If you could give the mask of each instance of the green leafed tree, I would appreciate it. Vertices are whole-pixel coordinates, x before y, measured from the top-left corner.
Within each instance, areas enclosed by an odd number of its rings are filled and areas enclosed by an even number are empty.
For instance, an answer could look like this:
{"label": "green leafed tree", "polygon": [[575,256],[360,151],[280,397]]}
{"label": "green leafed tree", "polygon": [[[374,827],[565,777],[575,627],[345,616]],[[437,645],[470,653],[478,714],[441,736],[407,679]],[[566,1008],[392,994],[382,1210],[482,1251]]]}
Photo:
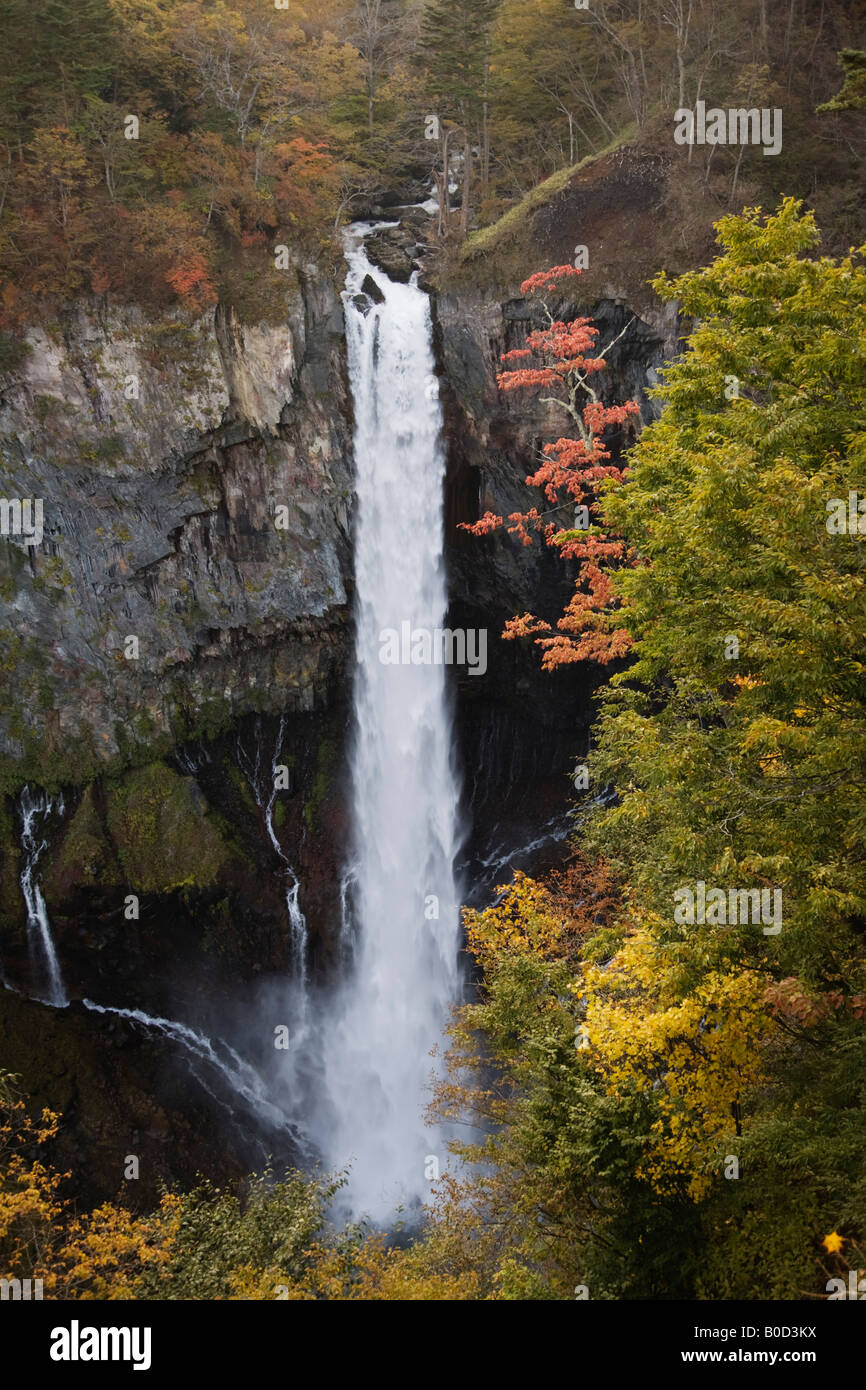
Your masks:
{"label": "green leafed tree", "polygon": [[[863,344],[866,321],[866,277],[861,254],[834,260],[814,254],[819,236],[812,216],[788,199],[766,220],[755,209],[717,224],[723,253],[710,266],[670,282],[661,275],[654,287],[697,321],[684,356],[665,372],[663,417],[641,435],[627,485],[608,500],[608,521],[627,537],[644,562],[615,579],[636,644],[637,662],[613,681],[604,703],[599,772],[625,789],[620,802],[601,821],[607,850],[626,861],[633,890],[669,916],[672,888],[697,877],[726,886],[775,886],[784,892],[784,928],[772,948],[790,971],[824,983],[855,950],[866,926],[866,874],[861,849],[866,833],[866,657],[866,379]],[[745,951],[761,956],[768,938],[750,933]]]}
{"label": "green leafed tree", "polygon": [[[720,254],[708,267],[654,286],[692,321],[681,358],[665,371],[663,412],[634,446],[626,479],[606,484],[605,525],[628,540],[639,562],[613,576],[621,604],[610,620],[632,632],[634,659],[604,693],[591,785],[614,790],[585,822],[582,843],[605,856],[601,869],[578,869],[579,890],[555,895],[519,875],[490,909],[466,914],[468,942],[482,972],[482,999],[460,1014],[450,1082],[438,1092],[448,1118],[474,1121],[481,1139],[453,1147],[481,1164],[439,1207],[427,1244],[432,1266],[451,1269],[466,1249],[496,1298],[568,1298],[579,1287],[593,1298],[820,1298],[862,1265],[866,1219],[866,860],[866,602],[866,334],[866,247],[839,260],[820,255],[814,218],[787,199],[767,218],[756,208],[718,223]],[[676,893],[699,882],[725,891],[780,890],[781,910],[774,922],[678,919]]]}
{"label": "green leafed tree", "polygon": [[839,58],[844,74],[843,88],[829,101],[817,108],[819,112],[835,112],[866,109],[866,52],[852,49],[845,49],[840,52]]}
{"label": "green leafed tree", "polygon": [[449,180],[448,158],[451,133],[447,126],[457,127],[462,147],[462,206],[461,229],[465,234],[469,216],[473,162],[476,157],[483,188],[489,176],[490,68],[492,27],[501,0],[430,0],[423,13],[418,49],[425,73],[425,88],[442,124],[443,178],[442,194],[446,196]]}

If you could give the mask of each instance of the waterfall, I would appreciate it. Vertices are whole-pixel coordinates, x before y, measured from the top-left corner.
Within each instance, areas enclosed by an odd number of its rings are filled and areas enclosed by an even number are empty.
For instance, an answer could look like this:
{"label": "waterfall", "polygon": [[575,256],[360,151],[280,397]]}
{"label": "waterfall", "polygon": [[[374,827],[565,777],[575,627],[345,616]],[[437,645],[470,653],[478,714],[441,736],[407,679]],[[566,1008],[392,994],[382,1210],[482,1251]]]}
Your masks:
{"label": "waterfall", "polygon": [[[284,1114],[269,1098],[261,1077],[232,1047],[220,1040],[213,1041],[183,1023],[148,1014],[138,1009],[127,1009],[101,1005],[84,998],[81,1003],[91,1012],[118,1017],[138,1024],[180,1045],[197,1062],[207,1064],[246,1105],[257,1118],[272,1129],[284,1132],[296,1140],[297,1133]],[[193,1070],[198,1081],[214,1099],[220,1100],[205,1082],[199,1065]]]}
{"label": "waterfall", "polygon": [[35,792],[25,785],[20,794],[18,806],[22,824],[21,842],[24,864],[19,881],[26,906],[28,947],[34,979],[34,988],[41,998],[44,990],[44,1001],[56,1007],[65,1007],[68,1003],[53,939],[46,906],[37,876],[38,861],[48,842],[42,832],[48,818],[54,809],[62,816],[64,812],[62,794],[55,805],[44,792]]}
{"label": "waterfall", "polygon": [[[355,411],[355,454],[357,479],[355,736],[352,754],[353,833],[343,893],[350,900],[344,924],[346,976],[324,1016],[321,1040],[324,1089],[309,1125],[330,1166],[351,1165],[347,1194],[354,1213],[385,1223],[399,1204],[415,1205],[428,1194],[430,1178],[446,1165],[442,1139],[423,1123],[434,1064],[429,1053],[440,1041],[458,986],[458,915],[454,874],[458,790],[451,760],[451,720],[443,664],[382,664],[380,635],[385,629],[435,632],[445,626],[446,592],[442,557],[444,460],[428,297],[414,284],[395,284],[369,263],[357,228],[348,242],[349,272],[344,296],[350,375]],[[382,301],[374,305],[360,290],[367,275],[378,285]]]}
{"label": "waterfall", "polygon": [[250,786],[257,804],[262,812],[269,841],[283,864],[287,881],[286,902],[290,928],[290,944],[293,975],[300,984],[305,998],[307,959],[307,929],[306,920],[299,903],[300,882],[282,848],[274,828],[273,815],[277,792],[277,777],[286,721],[281,717],[269,769],[268,780],[262,781],[262,735],[261,720],[257,718],[254,754],[250,757],[239,738],[237,743],[238,763]]}

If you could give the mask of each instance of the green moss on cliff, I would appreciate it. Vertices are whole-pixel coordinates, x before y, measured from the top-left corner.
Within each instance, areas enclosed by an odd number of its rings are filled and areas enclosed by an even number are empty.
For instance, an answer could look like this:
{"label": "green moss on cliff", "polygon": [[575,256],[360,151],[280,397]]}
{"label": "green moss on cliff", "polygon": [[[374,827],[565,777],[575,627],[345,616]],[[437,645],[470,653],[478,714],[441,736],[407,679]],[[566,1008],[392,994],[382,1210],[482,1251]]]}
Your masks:
{"label": "green moss on cliff", "polygon": [[304,820],[308,831],[313,830],[318,813],[329,789],[336,765],[338,751],[335,742],[331,738],[323,737],[318,744],[316,773],[312,789],[303,809]]}
{"label": "green moss on cliff", "polygon": [[23,903],[19,888],[20,856],[15,833],[11,804],[6,797],[0,797],[0,933],[18,930],[24,923]]}
{"label": "green moss on cliff", "polygon": [[460,284],[467,278],[476,285],[482,280],[500,285],[524,278],[534,267],[534,218],[539,211],[555,201],[578,175],[633,138],[634,130],[631,126],[614,139],[602,150],[586,157],[575,165],[559,170],[532,189],[516,204],[490,225],[470,234],[460,249],[458,262],[446,276],[447,287]]}
{"label": "green moss on cliff", "polygon": [[221,763],[223,775],[233,786],[245,809],[253,819],[258,815],[258,808],[248,782],[235,761],[230,755],[226,754],[222,759]]}
{"label": "green moss on cliff", "polygon": [[92,888],[100,886],[119,886],[125,882],[115,854],[106,833],[94,796],[94,788],[92,784],[86,788],[79,804],[68,824],[60,842],[52,851],[47,861],[43,884],[46,901],[50,908],[59,908],[71,892],[79,888]]}
{"label": "green moss on cliff", "polygon": [[130,772],[121,784],[108,792],[106,816],[108,828],[115,845],[126,881],[133,890],[143,893],[166,893],[182,887],[203,887],[213,884],[221,873],[235,859],[235,852],[194,786],[162,763],[154,763]]}

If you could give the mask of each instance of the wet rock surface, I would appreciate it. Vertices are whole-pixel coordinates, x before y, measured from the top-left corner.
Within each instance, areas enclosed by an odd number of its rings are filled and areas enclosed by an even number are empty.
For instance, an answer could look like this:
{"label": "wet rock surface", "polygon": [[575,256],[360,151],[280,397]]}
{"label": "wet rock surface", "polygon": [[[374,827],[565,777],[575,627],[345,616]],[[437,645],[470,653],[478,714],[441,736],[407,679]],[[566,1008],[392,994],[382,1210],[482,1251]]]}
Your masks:
{"label": "wet rock surface", "polygon": [[389,278],[400,283],[408,283],[414,270],[417,268],[416,259],[418,244],[411,232],[401,225],[393,228],[383,230],[366,239],[365,247],[369,260],[387,274]]}
{"label": "wet rock surface", "polygon": [[135,753],[229,720],[249,709],[311,709],[323,690],[344,644],[350,553],[351,474],[341,310],[333,288],[299,279],[284,327],[243,326],[229,309],[191,327],[174,322],[168,335],[135,314],[72,315],[62,342],[37,334],[24,372],[6,383],[0,403],[0,491],[4,496],[42,499],[45,533],[37,546],[12,537],[0,547],[0,634],[15,654],[14,670],[3,668],[0,753],[26,776],[58,783]]}

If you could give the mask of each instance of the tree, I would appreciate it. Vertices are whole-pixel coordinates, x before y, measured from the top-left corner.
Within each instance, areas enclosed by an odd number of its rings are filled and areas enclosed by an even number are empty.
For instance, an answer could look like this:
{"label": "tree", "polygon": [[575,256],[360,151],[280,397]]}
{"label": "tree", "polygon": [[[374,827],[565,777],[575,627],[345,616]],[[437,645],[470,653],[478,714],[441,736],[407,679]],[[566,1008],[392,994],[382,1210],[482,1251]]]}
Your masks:
{"label": "tree", "polygon": [[[866,491],[866,393],[859,348],[866,325],[866,247],[840,260],[817,256],[815,219],[788,198],[765,219],[756,208],[717,223],[721,253],[711,265],[671,281],[660,275],[654,287],[695,321],[685,356],[665,371],[663,415],[645,430],[631,454],[628,485],[604,498],[604,518],[641,554],[641,565],[617,572],[612,584],[622,603],[616,618],[634,637],[632,666],[613,678],[603,698],[593,776],[618,788],[617,802],[589,817],[588,838],[626,880],[634,937],[608,970],[587,981],[601,1001],[586,1000],[589,1032],[625,967],[625,1009],[634,1007],[635,989],[674,989],[679,1023],[691,1037],[697,1077],[709,1019],[718,1018],[717,1041],[745,1006],[730,1042],[729,1081],[741,1073],[733,1153],[750,1166],[753,1197],[715,1198],[745,1232],[753,1228],[755,1206],[786,1208],[789,1220],[772,1232],[771,1283],[787,1297],[814,1289],[815,1266],[803,1249],[813,1231],[843,1205],[854,1237],[864,1229],[861,1101],[866,1065],[864,994],[866,726],[862,679],[866,624],[863,557],[856,508]],[[700,880],[725,892],[772,885],[784,907],[778,935],[745,923],[682,925],[674,914],[675,891]],[[663,1014],[619,1029],[621,1056],[645,1049],[665,1026]],[[675,1051],[666,1039],[657,1095],[663,1112],[681,1103]],[[709,1176],[710,1135],[694,1115],[687,1123],[695,1171]],[[743,1289],[732,1248],[706,1277]],[[676,1167],[677,1135],[672,1127],[654,1163]],[[724,1116],[725,1094],[698,1102],[702,1116]],[[598,1040],[603,1066],[616,1067],[603,1022]],[[841,1140],[833,1159],[820,1159],[835,1124]],[[735,1057],[737,1029],[744,1049]]]}
{"label": "tree", "polygon": [[478,151],[482,185],[486,186],[489,170],[489,116],[491,32],[500,0],[431,0],[424,8],[418,45],[419,59],[424,64],[427,90],[439,115],[442,132],[442,160],[445,191],[449,180],[446,122],[459,129],[463,146],[461,232],[465,237],[469,220],[472,174],[473,144]]}
{"label": "tree", "polygon": [[362,59],[366,91],[368,132],[371,136],[374,130],[376,105],[380,84],[389,71],[405,22],[404,12],[397,0],[356,0],[355,10],[350,18],[349,35]]}
{"label": "tree", "polygon": [[[828,1271],[820,1234],[843,1229],[855,1264],[866,1230],[863,1093],[866,1082],[866,878],[862,850],[866,827],[866,719],[862,679],[866,626],[860,499],[866,499],[866,393],[861,360],[866,311],[866,247],[839,260],[817,256],[815,219],[788,199],[766,219],[755,208],[717,224],[721,251],[711,266],[654,286],[695,322],[684,356],[665,371],[663,412],[631,450],[627,480],[603,493],[600,521],[641,559],[611,574],[611,592],[621,605],[606,619],[630,635],[632,660],[602,694],[592,781],[617,793],[583,817],[582,842],[623,886],[621,903],[576,937],[546,902],[539,886],[520,879],[485,913],[467,917],[469,942],[482,970],[483,1001],[462,1014],[455,1036],[458,1077],[440,1093],[448,1114],[491,1129],[490,1136],[459,1151],[488,1167],[480,1179],[468,1178],[431,1236],[431,1257],[469,1237],[479,1205],[491,1222],[489,1279],[519,1297],[563,1297],[569,1279],[592,1284],[593,1296],[823,1297]],[[780,893],[779,931],[765,932],[753,917],[678,917],[678,892],[698,883],[740,903],[754,889]]]}
{"label": "tree", "polygon": [[655,15],[645,0],[614,0],[603,5],[589,6],[588,17],[598,31],[610,56],[630,116],[639,131],[646,121],[651,98],[651,65],[656,43]]}
{"label": "tree", "polygon": [[276,60],[273,18],[260,17],[247,23],[241,14],[227,5],[219,3],[204,12],[197,4],[183,4],[178,11],[175,38],[178,50],[196,73],[199,83],[198,97],[209,99],[229,117],[240,144],[244,146],[256,118],[263,87]]}
{"label": "tree", "polygon": [[504,0],[493,34],[492,73],[494,163],[519,193],[557,168],[574,164],[583,156],[600,148],[617,134],[607,115],[615,90],[605,49],[600,45],[585,12],[565,8],[555,0],[543,0],[530,7],[521,0]]}
{"label": "tree", "polygon": [[480,1283],[480,1297],[514,1299],[572,1299],[580,1284],[590,1286],[593,1297],[652,1296],[658,1277],[652,1263],[661,1264],[668,1296],[688,1288],[688,1245],[695,1218],[668,1194],[667,1205],[634,1169],[651,1150],[652,1123],[660,1114],[653,1090],[640,1087],[609,1094],[606,1077],[583,1038],[584,1011],[577,992],[586,953],[608,956],[621,904],[621,890],[603,863],[587,863],[576,854],[564,870],[542,884],[517,872],[489,909],[464,912],[468,947],[481,974],[478,1000],[459,1011],[453,1027],[447,1078],[438,1086],[432,1113],[471,1137],[451,1143],[452,1151],[469,1165],[461,1175],[448,1177],[440,1184],[419,1258],[432,1273],[471,1272]]}
{"label": "tree", "polygon": [[50,1293],[53,1283],[50,1272],[47,1279],[41,1267],[41,1256],[62,1208],[58,1193],[61,1177],[42,1160],[39,1150],[57,1134],[59,1116],[46,1108],[35,1119],[28,1114],[24,1098],[19,1089],[20,1077],[0,1070],[0,1265],[5,1276],[21,1278],[40,1276]]}
{"label": "tree", "polygon": [[212,274],[212,250],[203,233],[203,229],[186,206],[178,192],[174,191],[161,202],[145,204],[129,221],[138,243],[149,259],[149,271],[171,289],[184,306],[197,316],[215,304],[217,296]]}
{"label": "tree", "polygon": [[93,180],[88,165],[86,150],[74,131],[63,124],[52,128],[36,130],[29,149],[31,157],[30,172],[34,185],[46,190],[54,218],[65,233],[69,230],[72,219],[80,209],[82,196]]}
{"label": "tree", "polygon": [[315,145],[303,138],[299,137],[275,147],[275,157],[279,171],[274,188],[275,201],[283,224],[299,230],[322,222],[335,203],[341,180],[341,171],[324,144]]}
{"label": "tree", "polygon": [[[568,320],[556,319],[546,301],[541,301],[548,326],[531,331],[524,347],[502,354],[503,363],[526,363],[497,375],[498,385],[503,392],[549,389],[554,393],[539,398],[564,412],[578,437],[562,436],[543,446],[536,472],[525,478],[528,485],[542,488],[551,508],[543,514],[535,508],[508,516],[508,531],[529,546],[534,532],[542,534],[548,544],[559,549],[564,558],[581,562],[573,598],[558,625],[558,636],[540,636],[552,631],[550,623],[527,614],[509,621],[503,636],[510,639],[531,635],[542,650],[545,670],[587,659],[606,664],[623,655],[632,641],[625,629],[611,629],[606,613],[612,602],[610,566],[628,559],[622,540],[589,523],[599,510],[599,486],[603,479],[622,481],[624,471],[611,461],[611,453],[605,442],[605,430],[639,414],[637,401],[605,407],[590,379],[606,367],[605,355],[626,332],[628,325],[597,355],[593,354],[598,331],[586,316]],[[567,265],[534,274],[521,284],[521,293],[531,296],[560,291],[582,273]],[[485,535],[505,525],[504,518],[488,512],[475,523],[461,523],[462,528],[477,536]],[[577,528],[564,528],[545,518],[563,506],[562,493],[574,503]]]}
{"label": "tree", "polygon": [[[665,371],[663,416],[644,432],[630,459],[629,485],[605,500],[604,522],[621,530],[644,563],[618,573],[612,583],[623,605],[616,618],[635,638],[635,666],[613,679],[603,705],[599,775],[631,788],[604,822],[606,852],[628,853],[632,886],[657,911],[669,914],[672,886],[695,877],[732,885],[755,881],[784,889],[785,925],[775,947],[794,973],[828,985],[830,965],[856,956],[857,923],[866,920],[866,878],[856,848],[865,827],[862,791],[866,774],[866,722],[862,700],[862,653],[866,642],[861,545],[848,532],[832,532],[842,499],[866,494],[866,395],[857,346],[863,335],[865,271],[856,254],[838,261],[806,255],[818,241],[814,218],[788,199],[763,222],[756,209],[717,224],[723,252],[711,266],[670,282],[662,275],[655,288],[698,321],[685,356]],[[768,944],[746,932],[747,956],[761,955]]]}
{"label": "tree", "polygon": [[111,91],[118,27],[108,0],[82,0],[74,6],[55,0],[0,0],[0,26],[7,37],[0,59],[0,138],[22,150],[38,124],[72,124],[83,95],[106,96]]}
{"label": "tree", "polygon": [[842,89],[828,102],[816,108],[820,113],[866,109],[866,52],[846,48],[839,53],[839,59],[843,70],[844,80]]}

